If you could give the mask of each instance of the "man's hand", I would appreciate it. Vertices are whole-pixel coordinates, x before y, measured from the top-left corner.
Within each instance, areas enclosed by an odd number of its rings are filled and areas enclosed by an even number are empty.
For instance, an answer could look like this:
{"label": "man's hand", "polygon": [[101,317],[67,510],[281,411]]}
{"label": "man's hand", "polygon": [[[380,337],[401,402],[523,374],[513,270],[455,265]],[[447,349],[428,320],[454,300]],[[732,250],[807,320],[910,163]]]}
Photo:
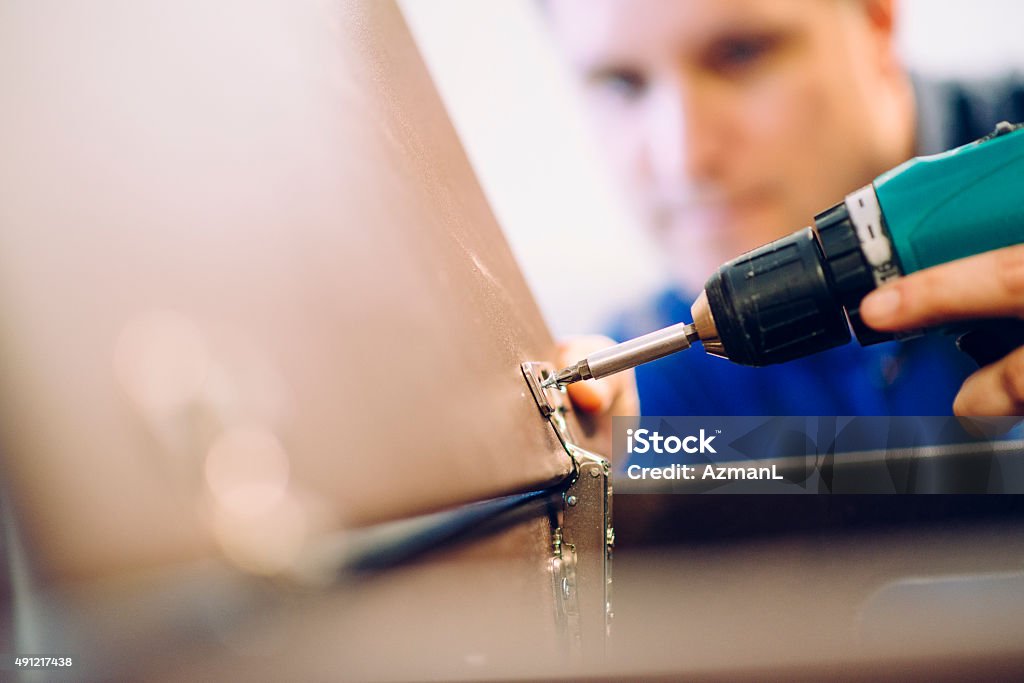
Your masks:
{"label": "man's hand", "polygon": [[[611,453],[612,416],[639,416],[639,399],[633,370],[628,370],[600,379],[577,382],[567,387],[568,394],[574,406],[581,415],[585,426],[589,426],[606,453]],[[559,368],[574,363],[592,353],[615,343],[612,339],[601,336],[584,336],[571,338],[559,343],[557,362]]]}
{"label": "man's hand", "polygon": [[[985,253],[920,271],[883,286],[863,299],[860,311],[865,323],[881,331],[896,331],[936,325],[944,322],[975,318],[1024,317],[1024,244]],[[982,368],[966,379],[952,407],[957,415],[993,416],[1000,415],[1024,415],[1024,347],[1020,347],[997,362]]]}

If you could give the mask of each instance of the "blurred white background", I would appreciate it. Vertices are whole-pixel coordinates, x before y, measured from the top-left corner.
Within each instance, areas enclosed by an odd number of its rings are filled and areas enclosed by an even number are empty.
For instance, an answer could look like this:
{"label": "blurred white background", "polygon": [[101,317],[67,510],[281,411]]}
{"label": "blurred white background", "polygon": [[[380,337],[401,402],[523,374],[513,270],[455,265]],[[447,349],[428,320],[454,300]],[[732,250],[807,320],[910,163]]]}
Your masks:
{"label": "blurred white background", "polygon": [[[485,191],[555,336],[600,330],[610,315],[663,283],[661,268],[640,230],[631,228],[629,215],[608,174],[579,108],[572,81],[549,38],[533,0],[399,0]],[[907,64],[917,72],[935,75],[977,76],[1024,68],[1024,3],[1019,0],[903,0],[899,25],[900,45]]]}

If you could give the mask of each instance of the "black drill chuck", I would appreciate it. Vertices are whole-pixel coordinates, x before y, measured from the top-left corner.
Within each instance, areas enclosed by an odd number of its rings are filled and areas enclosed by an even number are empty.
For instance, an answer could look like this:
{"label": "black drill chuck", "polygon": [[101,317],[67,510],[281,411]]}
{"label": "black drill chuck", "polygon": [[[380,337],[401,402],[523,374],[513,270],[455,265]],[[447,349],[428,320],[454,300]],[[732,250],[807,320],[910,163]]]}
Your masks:
{"label": "black drill chuck", "polygon": [[724,265],[706,282],[705,293],[720,345],[717,353],[712,345],[705,343],[705,349],[743,365],[762,366],[784,362],[848,343],[851,335],[840,297],[814,230],[809,227],[744,254]]}

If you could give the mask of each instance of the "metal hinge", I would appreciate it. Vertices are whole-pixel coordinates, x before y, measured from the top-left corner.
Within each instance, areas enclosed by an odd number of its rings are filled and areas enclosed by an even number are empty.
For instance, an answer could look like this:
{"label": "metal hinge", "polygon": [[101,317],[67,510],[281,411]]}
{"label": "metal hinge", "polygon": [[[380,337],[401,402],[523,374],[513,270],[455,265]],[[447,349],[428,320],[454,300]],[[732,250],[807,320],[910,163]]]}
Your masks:
{"label": "metal hinge", "polygon": [[610,479],[610,461],[577,445],[566,420],[571,406],[564,388],[542,385],[556,370],[550,363],[529,362],[522,365],[523,374],[542,415],[548,420],[573,463],[573,470],[562,493],[562,504],[554,522],[551,566],[558,623],[572,650],[582,657],[604,652],[605,640],[610,634],[611,618],[611,563],[614,538],[612,523],[612,491]]}

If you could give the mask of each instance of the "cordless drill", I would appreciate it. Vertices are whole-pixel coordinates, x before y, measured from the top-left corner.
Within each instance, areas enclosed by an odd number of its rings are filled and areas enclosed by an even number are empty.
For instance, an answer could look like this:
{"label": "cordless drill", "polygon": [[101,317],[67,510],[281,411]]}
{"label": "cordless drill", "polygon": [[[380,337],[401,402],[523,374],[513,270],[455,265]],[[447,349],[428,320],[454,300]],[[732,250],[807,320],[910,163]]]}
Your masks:
{"label": "cordless drill", "polygon": [[[596,352],[550,377],[546,384],[563,384],[609,375],[687,348],[699,339],[707,353],[749,366],[763,366],[785,362],[848,343],[852,333],[863,346],[898,337],[874,330],[863,324],[859,311],[861,300],[875,288],[895,278],[950,261],[1024,242],[1024,124],[1001,123],[986,137],[938,155],[914,158],[887,172],[814,218],[814,224],[749,252],[717,268],[691,309],[693,324],[681,323]],[[958,339],[959,346],[981,364],[993,362],[1024,342],[1024,325],[1020,320],[978,321]]]}

